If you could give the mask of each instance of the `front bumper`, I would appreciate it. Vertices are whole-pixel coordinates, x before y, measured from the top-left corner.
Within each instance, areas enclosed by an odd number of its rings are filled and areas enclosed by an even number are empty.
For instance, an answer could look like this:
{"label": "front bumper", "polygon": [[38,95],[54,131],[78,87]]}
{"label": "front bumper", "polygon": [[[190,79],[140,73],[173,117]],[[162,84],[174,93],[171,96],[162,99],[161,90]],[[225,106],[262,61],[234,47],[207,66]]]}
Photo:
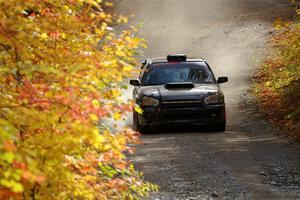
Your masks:
{"label": "front bumper", "polygon": [[146,126],[164,125],[179,124],[205,124],[220,123],[224,123],[226,120],[225,104],[220,104],[216,105],[210,105],[184,106],[186,107],[178,106],[167,106],[161,105],[157,107],[143,107],[143,114],[138,116],[139,124]]}

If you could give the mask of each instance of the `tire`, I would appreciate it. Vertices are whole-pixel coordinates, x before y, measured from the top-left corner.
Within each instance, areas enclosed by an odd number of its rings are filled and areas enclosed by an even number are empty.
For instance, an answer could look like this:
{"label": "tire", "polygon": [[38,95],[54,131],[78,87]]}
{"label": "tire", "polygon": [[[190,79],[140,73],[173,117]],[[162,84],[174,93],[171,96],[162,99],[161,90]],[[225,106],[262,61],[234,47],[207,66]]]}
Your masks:
{"label": "tire", "polygon": [[213,130],[217,132],[224,132],[226,129],[226,122],[218,122],[220,123],[216,123],[212,125]]}
{"label": "tire", "polygon": [[138,131],[140,131],[140,126],[138,118],[138,113],[134,112],[133,113],[133,130]]}
{"label": "tire", "polygon": [[138,113],[134,112],[133,113],[133,130],[137,131],[141,133],[147,133],[148,129],[148,126],[144,126],[139,123],[138,117]]}

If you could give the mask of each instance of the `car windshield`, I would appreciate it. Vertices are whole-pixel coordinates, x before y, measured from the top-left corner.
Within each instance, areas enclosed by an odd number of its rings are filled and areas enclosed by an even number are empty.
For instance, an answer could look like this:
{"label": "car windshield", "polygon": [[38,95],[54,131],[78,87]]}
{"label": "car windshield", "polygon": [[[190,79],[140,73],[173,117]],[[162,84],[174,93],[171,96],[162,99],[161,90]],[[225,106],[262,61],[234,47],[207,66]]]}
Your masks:
{"label": "car windshield", "polygon": [[155,63],[150,65],[145,71],[142,78],[141,83],[143,86],[156,85],[162,85],[173,82],[190,82],[198,84],[205,83],[215,83],[213,75],[211,71],[205,63],[201,62],[186,62],[182,63]]}

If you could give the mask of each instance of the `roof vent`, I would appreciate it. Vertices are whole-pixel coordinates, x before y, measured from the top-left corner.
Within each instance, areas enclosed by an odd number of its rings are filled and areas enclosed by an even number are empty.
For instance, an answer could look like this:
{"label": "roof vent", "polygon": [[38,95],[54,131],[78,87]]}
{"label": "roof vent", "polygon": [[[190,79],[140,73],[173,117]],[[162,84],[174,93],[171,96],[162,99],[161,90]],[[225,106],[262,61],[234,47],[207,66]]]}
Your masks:
{"label": "roof vent", "polygon": [[187,56],[184,54],[175,54],[171,55],[168,55],[167,58],[168,62],[183,62],[187,60]]}
{"label": "roof vent", "polygon": [[195,87],[193,83],[191,82],[171,82],[173,83],[169,83],[165,84],[165,88],[170,90],[175,89],[191,89]]}

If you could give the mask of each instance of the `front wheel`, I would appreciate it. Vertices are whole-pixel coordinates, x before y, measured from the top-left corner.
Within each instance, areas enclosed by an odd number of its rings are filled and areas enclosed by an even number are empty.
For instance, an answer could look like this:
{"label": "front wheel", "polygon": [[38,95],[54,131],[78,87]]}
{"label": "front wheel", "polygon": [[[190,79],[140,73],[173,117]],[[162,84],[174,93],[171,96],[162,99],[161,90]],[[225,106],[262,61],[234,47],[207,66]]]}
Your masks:
{"label": "front wheel", "polygon": [[140,131],[140,126],[138,118],[138,113],[134,112],[133,113],[133,130],[138,131]]}
{"label": "front wheel", "polygon": [[214,131],[220,132],[224,132],[226,129],[226,122],[218,122],[220,123],[215,123],[210,127],[212,127]]}
{"label": "front wheel", "polygon": [[146,126],[141,125],[138,118],[138,113],[134,112],[133,113],[133,130],[137,131],[141,133],[146,133],[148,131],[148,127]]}

